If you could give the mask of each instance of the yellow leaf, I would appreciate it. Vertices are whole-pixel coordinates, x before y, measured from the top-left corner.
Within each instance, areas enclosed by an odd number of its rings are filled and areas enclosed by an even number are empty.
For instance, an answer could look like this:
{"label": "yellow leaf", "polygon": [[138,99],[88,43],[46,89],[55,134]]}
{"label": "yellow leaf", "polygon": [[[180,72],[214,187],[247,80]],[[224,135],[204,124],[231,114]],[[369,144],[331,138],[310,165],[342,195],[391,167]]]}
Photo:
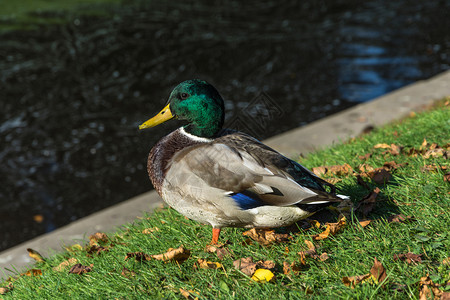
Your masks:
{"label": "yellow leaf", "polygon": [[364,221],[360,221],[359,223],[363,228],[370,224],[371,222],[371,220],[366,220]]}
{"label": "yellow leaf", "polygon": [[391,146],[385,143],[378,143],[380,144],[376,144],[373,148],[377,148],[375,149],[379,148],[386,149],[390,149],[391,147]]}
{"label": "yellow leaf", "polygon": [[29,256],[38,262],[42,262],[46,261],[44,259],[40,253],[30,248],[27,248],[27,249]]}
{"label": "yellow leaf", "polygon": [[215,262],[207,261],[203,259],[198,259],[197,262],[198,267],[204,269],[215,269],[222,268],[222,264]]}
{"label": "yellow leaf", "polygon": [[53,270],[58,271],[64,271],[66,268],[67,267],[75,265],[78,262],[76,258],[70,258],[67,260],[62,262],[57,266],[53,268]]}
{"label": "yellow leaf", "polygon": [[257,269],[253,275],[251,279],[257,282],[267,282],[271,281],[274,277],[274,275],[270,270],[264,269]]}

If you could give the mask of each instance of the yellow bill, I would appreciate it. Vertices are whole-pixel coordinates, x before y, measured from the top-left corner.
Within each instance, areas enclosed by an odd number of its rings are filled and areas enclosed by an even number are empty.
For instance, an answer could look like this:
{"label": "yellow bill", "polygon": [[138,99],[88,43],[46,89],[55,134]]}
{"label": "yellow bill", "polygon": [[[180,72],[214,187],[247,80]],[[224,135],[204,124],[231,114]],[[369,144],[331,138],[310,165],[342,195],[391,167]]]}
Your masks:
{"label": "yellow bill", "polygon": [[174,117],[171,112],[170,109],[170,104],[169,104],[163,108],[157,115],[150,119],[145,122],[139,126],[139,129],[144,129],[153,127],[158,125],[173,118]]}

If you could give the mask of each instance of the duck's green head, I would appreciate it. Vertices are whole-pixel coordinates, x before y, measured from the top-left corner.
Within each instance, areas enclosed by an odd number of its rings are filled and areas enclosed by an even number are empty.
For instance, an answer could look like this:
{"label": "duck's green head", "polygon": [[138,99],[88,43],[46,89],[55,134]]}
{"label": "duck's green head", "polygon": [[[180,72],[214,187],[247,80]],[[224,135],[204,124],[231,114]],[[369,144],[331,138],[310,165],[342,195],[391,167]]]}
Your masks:
{"label": "duck's green head", "polygon": [[189,121],[185,128],[186,131],[197,136],[210,138],[214,136],[222,127],[224,120],[224,103],[222,98],[216,89],[211,85],[205,81],[199,80],[187,80],[176,86],[170,95],[167,105],[157,115],[140,125],[139,129],[143,129],[153,127],[173,118]]}

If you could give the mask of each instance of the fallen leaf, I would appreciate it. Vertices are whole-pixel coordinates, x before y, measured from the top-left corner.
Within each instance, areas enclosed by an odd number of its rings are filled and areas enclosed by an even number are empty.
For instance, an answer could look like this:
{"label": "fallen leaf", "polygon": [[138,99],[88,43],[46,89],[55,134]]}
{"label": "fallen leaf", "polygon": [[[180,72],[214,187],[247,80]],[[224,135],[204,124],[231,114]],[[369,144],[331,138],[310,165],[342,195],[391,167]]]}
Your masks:
{"label": "fallen leaf", "polygon": [[450,182],[450,172],[449,172],[445,174],[443,176],[445,182]]}
{"label": "fallen leaf", "polygon": [[417,264],[422,262],[421,256],[423,255],[421,254],[416,254],[409,252],[408,253],[402,254],[394,254],[393,258],[395,262],[396,261],[398,260],[405,261],[409,264],[412,264],[417,265]]}
{"label": "fallen leaf", "polygon": [[388,182],[392,177],[390,173],[383,168],[378,168],[368,173],[368,175],[375,183],[380,184],[384,184]]}
{"label": "fallen leaf", "polygon": [[264,261],[265,260],[261,260],[257,262],[256,261],[257,267],[258,268],[259,268],[271,270],[275,269],[276,264],[275,263],[275,262],[270,260]]}
{"label": "fallen leaf", "polygon": [[426,149],[428,143],[427,142],[426,138],[425,137],[421,145],[420,149]]}
{"label": "fallen leaf", "polygon": [[69,259],[62,262],[57,266],[52,268],[54,269],[52,270],[60,272],[67,268],[67,267],[72,266],[77,263],[77,259],[75,258],[69,258]]}
{"label": "fallen leaf", "polygon": [[450,257],[445,258],[443,259],[442,264],[449,266],[450,266]]}
{"label": "fallen leaf", "polygon": [[129,252],[131,253],[127,253],[126,257],[125,255],[125,260],[129,259],[130,258],[134,257],[136,261],[142,262],[143,261],[147,261],[151,260],[151,256],[142,252]]}
{"label": "fallen leaf", "polygon": [[77,264],[76,264],[69,270],[69,274],[76,274],[78,275],[90,272],[92,271],[93,264],[92,264],[89,266],[85,266],[79,263]]}
{"label": "fallen leaf", "polygon": [[324,166],[320,166],[318,167],[314,167],[311,169],[314,174],[318,176],[322,176],[323,175],[327,172],[327,168]]}
{"label": "fallen leaf", "polygon": [[82,246],[79,244],[75,244],[68,247],[65,247],[65,249],[69,252],[73,252],[71,253],[78,251],[83,250],[83,246]]}
{"label": "fallen leaf", "polygon": [[9,283],[7,287],[0,287],[0,295],[3,295],[13,290],[14,288],[12,283]]}
{"label": "fallen leaf", "polygon": [[186,298],[187,299],[194,300],[198,299],[200,295],[199,293],[192,290],[185,290],[181,288],[179,290],[182,296]]}
{"label": "fallen leaf", "polygon": [[376,283],[382,283],[385,279],[387,275],[384,266],[378,261],[376,257],[374,259],[374,263],[370,271],[371,274],[374,278]]}
{"label": "fallen leaf", "polygon": [[254,263],[252,257],[248,257],[244,258],[241,258],[233,262],[233,266],[237,269],[249,276],[252,276],[253,274],[256,270],[256,263]]}
{"label": "fallen leaf", "polygon": [[359,202],[355,210],[361,213],[363,214],[361,215],[367,216],[373,209],[375,205],[376,199],[381,190],[377,187],[370,194],[363,198],[361,202]]}
{"label": "fallen leaf", "polygon": [[30,276],[28,277],[35,276],[41,276],[42,274],[42,270],[38,269],[31,269],[26,272],[21,274],[23,276]]}
{"label": "fallen leaf", "polygon": [[277,243],[289,241],[291,237],[287,234],[275,233],[275,231],[271,229],[270,230],[264,229],[259,229],[252,228],[252,229],[247,231],[242,234],[245,236],[247,236],[256,241],[260,244],[266,246],[270,245],[274,243]]}
{"label": "fallen leaf", "polygon": [[102,252],[108,252],[109,250],[109,248],[107,247],[100,246],[96,244],[89,246],[86,250],[86,252],[89,254],[94,254],[98,255]]}
{"label": "fallen leaf", "polygon": [[433,292],[434,298],[435,299],[443,299],[443,297],[448,297],[448,295],[444,295],[444,291],[440,290],[441,285],[435,283],[430,279],[429,275],[422,277],[419,282],[419,299],[423,299],[426,300],[431,297],[431,291]]}
{"label": "fallen leaf", "polygon": [[218,263],[219,262],[214,262],[208,261],[204,259],[198,259],[196,263],[194,265],[195,268],[206,269],[215,269],[222,268],[222,264]]}
{"label": "fallen leaf", "polygon": [[291,276],[291,274],[297,275],[301,271],[301,267],[299,266],[294,262],[290,264],[289,263],[285,261],[284,263],[283,261],[283,273],[289,277]]}
{"label": "fallen leaf", "polygon": [[387,171],[389,171],[397,169],[403,167],[409,163],[398,164],[394,161],[388,161],[390,162],[386,162],[383,164],[383,168]]}
{"label": "fallen leaf", "polygon": [[327,260],[328,258],[329,260],[329,257],[327,253],[326,252],[322,253],[319,257],[319,260],[322,261],[322,262]]}
{"label": "fallen leaf", "polygon": [[264,269],[257,269],[254,273],[251,279],[257,282],[269,282],[274,279],[274,275],[270,270]]}
{"label": "fallen leaf", "polygon": [[385,143],[378,143],[380,144],[376,144],[376,145],[372,147],[376,149],[382,148],[380,149],[390,149],[391,147],[391,146]]}
{"label": "fallen leaf", "polygon": [[396,214],[398,215],[389,216],[387,219],[388,223],[404,223],[408,221],[414,220],[412,216],[406,216],[402,214]]}
{"label": "fallen leaf", "polygon": [[368,172],[372,172],[374,169],[373,167],[368,164],[364,164],[366,163],[359,165],[358,169],[360,170],[361,174],[361,176],[365,176],[366,177]]}
{"label": "fallen leaf", "polygon": [[328,224],[326,228],[322,233],[314,235],[313,236],[314,239],[317,240],[321,240],[327,238],[330,234],[330,227]]}
{"label": "fallen leaf", "polygon": [[35,261],[40,262],[44,262],[45,260],[40,253],[30,248],[27,248],[28,253],[30,257],[34,259]]}
{"label": "fallen leaf", "polygon": [[225,257],[232,256],[232,251],[225,247],[230,243],[226,242],[225,244],[217,245],[207,245],[205,249],[206,252],[212,253],[216,253],[217,257],[221,260],[225,258]]}
{"label": "fallen leaf", "polygon": [[135,276],[136,274],[135,272],[130,270],[125,267],[124,266],[121,272],[121,275],[127,278],[130,278]]}
{"label": "fallen leaf", "polygon": [[162,254],[155,255],[151,255],[152,258],[158,260],[164,261],[168,261],[173,260],[179,262],[177,263],[181,263],[188,259],[190,255],[190,251],[186,249],[182,246],[179,246],[181,247],[175,249],[171,248],[169,248],[167,252]]}
{"label": "fallen leaf", "polygon": [[367,274],[355,276],[351,276],[347,277],[348,276],[343,277],[342,280],[345,286],[350,287],[353,289],[354,289],[356,285],[367,279],[371,277],[371,274],[369,273]]}
{"label": "fallen leaf", "polygon": [[403,147],[393,144],[391,144],[390,150],[390,154],[394,156],[398,155],[400,154]]}
{"label": "fallen leaf", "polygon": [[316,240],[321,240],[327,238],[328,238],[329,235],[334,235],[346,225],[346,220],[345,216],[342,216],[337,223],[326,223],[325,225],[327,226],[325,230],[322,233],[314,235],[313,238]]}
{"label": "fallen leaf", "polygon": [[368,154],[358,156],[359,159],[362,160],[366,160],[372,157],[372,153],[366,153]]}
{"label": "fallen leaf", "polygon": [[108,238],[106,234],[101,232],[97,232],[92,235],[89,236],[89,244],[90,246],[97,245],[99,241],[100,242],[107,242],[108,240]]}
{"label": "fallen leaf", "polygon": [[335,175],[340,176],[345,176],[353,173],[353,169],[348,163],[342,165],[324,166],[316,167],[312,168],[312,172],[318,176],[322,177],[326,175],[327,176]]}
{"label": "fallen leaf", "polygon": [[372,220],[366,220],[364,221],[360,221],[359,223],[363,228],[369,225],[370,224]]}
{"label": "fallen leaf", "polygon": [[142,231],[143,234],[150,234],[157,231],[161,231],[160,230],[158,227],[154,227],[152,228],[147,228]]}

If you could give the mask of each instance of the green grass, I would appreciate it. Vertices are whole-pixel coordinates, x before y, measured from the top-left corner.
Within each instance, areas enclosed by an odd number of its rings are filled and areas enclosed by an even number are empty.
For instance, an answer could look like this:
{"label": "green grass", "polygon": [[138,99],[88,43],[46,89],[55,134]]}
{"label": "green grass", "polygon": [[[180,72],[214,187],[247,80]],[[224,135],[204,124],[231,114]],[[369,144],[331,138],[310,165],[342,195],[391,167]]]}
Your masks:
{"label": "green grass", "polygon": [[117,5],[121,3],[121,0],[67,0],[63,1],[59,0],[17,0],[19,1],[0,0],[1,7],[0,14],[0,31],[21,30],[26,30],[35,29],[42,25],[59,24],[67,23],[70,18],[76,14],[80,15],[102,15],[106,14],[105,5]]}
{"label": "green grass", "polygon": [[[378,220],[363,229],[356,221],[357,216],[353,215],[347,226],[337,234],[321,241],[314,241],[311,236],[324,229],[311,229],[294,234],[291,242],[264,247],[255,242],[244,246],[243,228],[227,228],[222,231],[221,241],[229,240],[233,243],[227,247],[233,251],[233,257],[222,259],[223,269],[194,269],[193,264],[200,258],[219,261],[216,255],[203,251],[211,238],[211,228],[186,219],[174,210],[165,208],[125,226],[124,230],[109,234],[109,241],[103,244],[110,250],[99,254],[88,254],[85,249],[72,252],[65,252],[49,258],[43,263],[37,263],[34,268],[42,270],[42,276],[19,276],[11,280],[14,289],[0,297],[4,299],[114,299],[159,298],[182,299],[179,289],[197,291],[201,299],[233,298],[267,299],[274,298],[301,299],[305,298],[332,299],[415,299],[419,297],[419,279],[429,274],[435,283],[444,284],[450,280],[450,266],[442,263],[445,258],[450,257],[450,183],[444,181],[444,171],[427,172],[422,170],[425,165],[449,166],[448,160],[444,156],[426,159],[421,155],[414,157],[406,154],[410,148],[419,149],[425,137],[429,143],[437,143],[441,146],[449,143],[450,121],[450,108],[441,103],[438,107],[347,142],[310,155],[300,162],[310,168],[323,165],[337,165],[348,163],[356,170],[363,161],[357,157],[369,153],[374,154],[365,163],[380,168],[386,160],[408,165],[393,171],[393,179],[386,184],[377,186],[382,190],[375,208],[367,217]],[[233,260],[250,256],[255,260],[273,260],[278,264],[275,270],[276,280],[268,283],[257,283],[233,267]],[[191,255],[184,263],[164,262],[155,260],[139,262],[133,259],[123,260],[128,252],[143,252],[149,254],[159,254],[182,245],[191,251]],[[299,273],[289,278],[282,273],[283,262],[299,262],[298,252],[305,250],[304,240],[313,241],[318,253],[327,252],[330,258],[324,262],[306,257],[307,264]],[[369,272],[376,256],[387,270],[387,277],[383,285],[368,282],[359,284],[353,290],[342,283],[343,276],[363,275]],[[337,183],[338,187],[356,202],[368,193],[367,189],[357,184],[354,176],[347,176]],[[92,272],[80,275],[54,271],[53,267],[74,256],[83,266],[93,264]],[[394,254],[408,253],[422,254],[422,262],[416,265],[393,260]],[[379,143],[395,144],[405,147],[401,155],[381,154],[385,149],[373,149],[374,145]],[[416,219],[406,223],[388,223],[385,218],[398,212]],[[134,272],[134,277],[120,275],[124,267]],[[160,230],[148,234],[142,234],[143,229],[156,227]],[[374,189],[377,185],[367,179],[368,184]],[[5,281],[0,287],[9,284]]]}

